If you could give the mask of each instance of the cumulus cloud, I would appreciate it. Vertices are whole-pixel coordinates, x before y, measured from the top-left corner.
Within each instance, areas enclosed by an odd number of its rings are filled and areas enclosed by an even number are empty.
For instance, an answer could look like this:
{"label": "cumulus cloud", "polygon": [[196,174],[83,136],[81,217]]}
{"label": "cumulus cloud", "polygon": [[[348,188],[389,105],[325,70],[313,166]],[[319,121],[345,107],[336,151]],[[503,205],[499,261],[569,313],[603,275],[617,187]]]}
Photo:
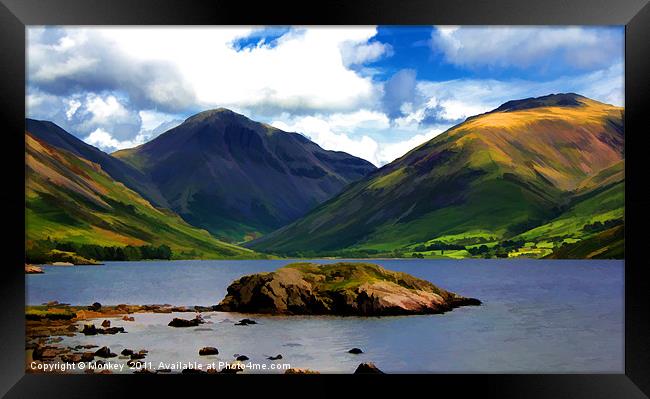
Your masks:
{"label": "cumulus cloud", "polygon": [[367,43],[363,42],[346,41],[341,44],[340,48],[343,62],[346,67],[362,64],[375,61],[385,56],[389,56],[393,54],[392,45],[375,41]]}
{"label": "cumulus cloud", "polygon": [[623,59],[623,36],[607,29],[584,27],[533,27],[515,26],[493,27],[467,26],[443,26],[435,28],[432,34],[432,45],[434,50],[442,53],[446,61],[459,66],[472,68],[482,66],[527,68],[534,67],[541,71],[545,69],[572,67],[579,70],[590,71],[609,66],[614,58]]}
{"label": "cumulus cloud", "polygon": [[[41,91],[56,95],[68,96],[77,93],[93,92],[98,93],[110,91],[123,93],[128,96],[131,103],[140,108],[156,108],[172,111],[186,108],[195,102],[194,94],[188,87],[187,81],[169,60],[138,60],[128,56],[117,46],[105,37],[100,29],[74,28],[30,28],[27,35],[28,47],[28,84]],[[54,42],[51,36],[58,37]]]}
{"label": "cumulus cloud", "polygon": [[96,146],[109,151],[110,152],[121,149],[133,147],[137,145],[142,144],[142,142],[138,140],[116,140],[111,134],[100,128],[98,128],[85,137],[84,140],[87,143]]}
{"label": "cumulus cloud", "polygon": [[382,101],[385,110],[392,119],[403,115],[404,107],[411,107],[416,100],[416,78],[417,72],[413,69],[402,69],[396,73],[384,84],[384,88]]}
{"label": "cumulus cloud", "polygon": [[414,147],[425,142],[445,130],[449,126],[439,126],[435,128],[420,130],[414,135],[410,132],[401,130],[393,131],[392,135],[383,134],[372,137],[373,133],[390,131],[394,130],[388,117],[384,113],[362,110],[357,112],[345,114],[299,116],[286,118],[272,122],[273,126],[286,131],[302,133],[325,149],[342,151],[365,159],[378,166],[388,163],[403,155]]}

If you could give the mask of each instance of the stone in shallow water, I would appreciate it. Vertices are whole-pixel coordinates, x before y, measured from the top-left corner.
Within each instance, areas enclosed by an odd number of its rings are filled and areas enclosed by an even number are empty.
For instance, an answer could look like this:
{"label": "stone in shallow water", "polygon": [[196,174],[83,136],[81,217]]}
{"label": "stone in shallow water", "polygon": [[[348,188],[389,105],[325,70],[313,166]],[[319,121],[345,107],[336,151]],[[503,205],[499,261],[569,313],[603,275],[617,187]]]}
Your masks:
{"label": "stone in shallow water", "polygon": [[382,371],[377,368],[374,364],[375,363],[361,363],[357,368],[354,373],[355,374],[384,374]]}
{"label": "stone in shallow water", "polygon": [[353,348],[349,350],[348,353],[353,354],[360,354],[364,352],[361,349],[357,348]]}
{"label": "stone in shallow water", "polygon": [[199,355],[203,356],[210,355],[216,355],[219,353],[216,347],[204,347],[199,350]]}
{"label": "stone in shallow water", "polygon": [[111,352],[109,348],[105,346],[99,349],[95,352],[95,356],[106,358],[115,357],[118,355],[116,354]]}

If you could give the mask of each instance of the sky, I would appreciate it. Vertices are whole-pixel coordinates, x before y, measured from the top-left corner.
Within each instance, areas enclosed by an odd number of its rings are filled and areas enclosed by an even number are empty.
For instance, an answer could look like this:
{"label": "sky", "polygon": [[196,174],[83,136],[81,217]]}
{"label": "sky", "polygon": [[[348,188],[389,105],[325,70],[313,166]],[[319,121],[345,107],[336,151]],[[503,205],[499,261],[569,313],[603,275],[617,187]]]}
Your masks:
{"label": "sky", "polygon": [[145,143],[196,113],[221,106],[286,131],[302,133],[325,149],[343,151],[382,166],[472,115],[489,111],[510,100],[570,91],[613,105],[624,106],[624,26],[487,26],[237,27],[120,27],[30,26],[27,30],[27,82],[26,115],[31,118],[52,121],[77,137],[109,153]]}

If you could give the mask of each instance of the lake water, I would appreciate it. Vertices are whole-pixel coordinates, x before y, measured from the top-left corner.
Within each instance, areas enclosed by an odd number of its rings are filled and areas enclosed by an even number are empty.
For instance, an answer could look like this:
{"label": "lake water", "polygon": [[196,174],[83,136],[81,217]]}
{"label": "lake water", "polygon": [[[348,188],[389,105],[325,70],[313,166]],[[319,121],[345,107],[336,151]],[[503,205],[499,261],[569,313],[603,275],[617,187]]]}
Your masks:
{"label": "lake water", "polygon": [[[66,337],[61,344],[73,346],[80,344],[108,345],[115,354],[125,348],[150,350],[146,359],[157,369],[159,362],[202,362],[232,361],[235,354],[246,354],[254,364],[288,363],[293,367],[308,368],[321,371],[350,373],[362,362],[373,362],[384,372],[555,373],[560,372],[619,373],[624,371],[624,261],[572,260],[372,260],[390,270],[406,272],[464,296],[477,298],[484,302],[481,307],[463,307],[444,314],[377,318],[302,316],[283,317],[213,312],[205,313],[208,323],[195,328],[173,328],[166,325],[174,317],[191,318],[193,314],[135,314],[135,323],[114,319],[112,325],[125,327],[127,334]],[[285,260],[256,260],[252,261],[205,261],[111,262],[99,267],[44,267],[45,274],[26,276],[27,304],[40,304],[51,300],[85,306],[96,301],[106,305],[126,304],[214,305],[225,296],[227,286],[241,275],[274,270],[292,261]],[[198,356],[198,350],[205,346],[218,347],[218,356]],[[234,322],[244,317],[254,318],[259,325],[235,326]],[[364,354],[354,355],[346,352],[353,347],[363,348]],[[282,354],[282,361],[269,361],[265,357]],[[127,362],[114,357],[113,362]],[[333,260],[318,260],[327,264]]]}

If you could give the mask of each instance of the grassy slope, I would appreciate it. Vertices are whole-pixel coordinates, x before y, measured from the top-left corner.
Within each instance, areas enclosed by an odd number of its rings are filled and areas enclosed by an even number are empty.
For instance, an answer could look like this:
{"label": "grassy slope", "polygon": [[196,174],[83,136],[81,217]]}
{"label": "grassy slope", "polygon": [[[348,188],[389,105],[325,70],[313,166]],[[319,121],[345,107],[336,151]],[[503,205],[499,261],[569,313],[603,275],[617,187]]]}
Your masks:
{"label": "grassy slope", "polygon": [[171,247],[175,257],[179,258],[255,258],[261,256],[250,250],[216,240],[205,231],[192,227],[172,212],[155,208],[140,196],[106,174],[98,165],[78,157],[66,151],[53,148],[26,134],[26,164],[27,168],[26,199],[26,240],[44,239],[48,237],[62,241],[119,246],[153,244],[166,244]]}
{"label": "grassy slope", "polygon": [[595,258],[602,259],[624,259],[624,226],[617,226],[574,243],[567,243],[557,249],[546,258],[555,259],[591,259]]}
{"label": "grassy slope", "polygon": [[[442,134],[348,188],[345,192],[318,207],[302,219],[252,243],[251,248],[279,253],[306,252],[324,253],[358,249],[391,250],[439,240],[462,243],[474,238],[489,241],[510,237],[555,218],[576,192],[592,190],[609,181],[605,175],[596,178],[602,171],[622,162],[623,137],[619,128],[623,109],[599,103],[582,97],[578,107],[548,106],[511,112],[494,112],[474,117]],[[622,206],[617,196],[610,216],[615,217]],[[577,210],[589,214],[589,202]]]}

